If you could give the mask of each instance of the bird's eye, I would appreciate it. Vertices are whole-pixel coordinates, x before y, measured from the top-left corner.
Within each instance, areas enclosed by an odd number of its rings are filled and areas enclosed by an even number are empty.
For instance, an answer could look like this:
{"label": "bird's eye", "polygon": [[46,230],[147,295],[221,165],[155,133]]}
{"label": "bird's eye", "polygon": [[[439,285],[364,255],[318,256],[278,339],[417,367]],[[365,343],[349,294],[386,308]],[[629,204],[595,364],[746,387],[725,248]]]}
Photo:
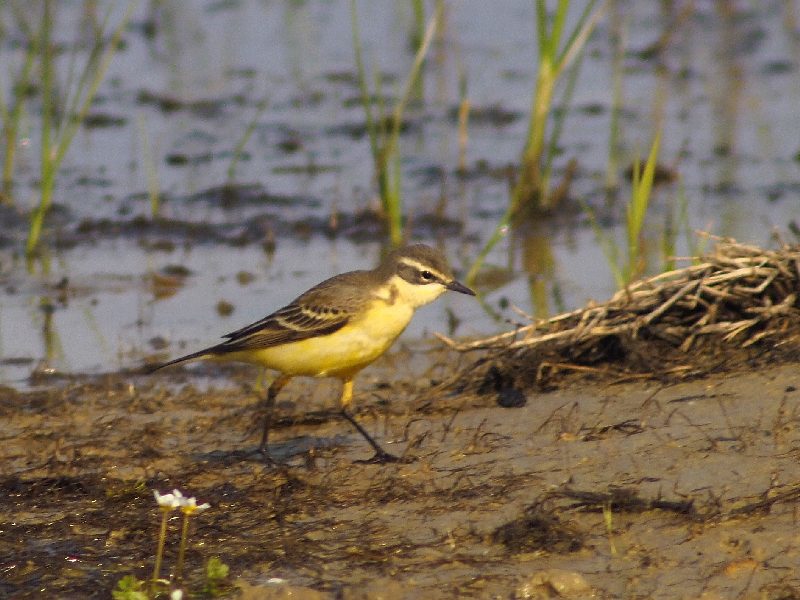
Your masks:
{"label": "bird's eye", "polygon": [[434,281],[435,277],[434,276],[430,271],[426,270],[420,272],[420,276],[423,280],[428,281]]}

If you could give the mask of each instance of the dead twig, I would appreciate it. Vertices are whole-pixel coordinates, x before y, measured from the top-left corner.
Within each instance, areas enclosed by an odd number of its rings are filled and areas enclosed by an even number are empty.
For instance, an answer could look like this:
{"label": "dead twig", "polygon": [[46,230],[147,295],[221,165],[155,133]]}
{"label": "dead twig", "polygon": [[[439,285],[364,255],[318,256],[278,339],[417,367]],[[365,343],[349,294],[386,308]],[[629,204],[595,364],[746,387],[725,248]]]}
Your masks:
{"label": "dead twig", "polygon": [[711,254],[701,257],[697,263],[635,282],[603,304],[593,305],[548,319],[539,319],[512,331],[470,342],[460,342],[438,335],[445,343],[456,350],[499,349],[511,351],[529,348],[556,349],[567,347],[585,349],[611,336],[635,338],[644,332],[653,337],[670,342],[686,351],[702,337],[717,336],[726,343],[739,342],[744,347],[778,334],[785,328],[777,321],[798,315],[798,295],[793,291],[800,287],[800,246],[784,246],[775,251],[709,236],[719,242]]}

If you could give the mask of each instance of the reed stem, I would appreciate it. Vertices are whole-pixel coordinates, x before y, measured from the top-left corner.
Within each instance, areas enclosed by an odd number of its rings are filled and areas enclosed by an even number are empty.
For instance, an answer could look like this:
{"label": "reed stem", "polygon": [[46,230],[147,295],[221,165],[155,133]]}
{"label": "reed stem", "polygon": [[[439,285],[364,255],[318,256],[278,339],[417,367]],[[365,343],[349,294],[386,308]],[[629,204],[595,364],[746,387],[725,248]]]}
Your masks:
{"label": "reed stem", "polygon": [[[126,12],[114,32],[106,48],[102,50],[102,37],[98,38],[79,80],[71,100],[63,103],[68,108],[61,112],[61,119],[58,123],[54,119],[55,98],[53,52],[51,41],[51,31],[53,20],[53,0],[44,0],[42,20],[38,43],[42,80],[42,113],[40,183],[40,196],[38,206],[32,211],[26,248],[26,254],[29,258],[33,256],[38,246],[44,221],[52,203],[56,176],[66,154],[93,101],[118,46],[123,32],[130,18],[135,2],[129,2]],[[111,6],[102,24],[107,23],[111,13]]]}

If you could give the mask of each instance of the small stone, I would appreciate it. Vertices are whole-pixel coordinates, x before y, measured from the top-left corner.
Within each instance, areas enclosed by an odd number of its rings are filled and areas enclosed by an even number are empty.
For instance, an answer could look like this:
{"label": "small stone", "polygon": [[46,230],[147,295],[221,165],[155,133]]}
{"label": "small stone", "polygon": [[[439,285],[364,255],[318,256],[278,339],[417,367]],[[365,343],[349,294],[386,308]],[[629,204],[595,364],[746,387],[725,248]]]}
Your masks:
{"label": "small stone", "polygon": [[536,600],[556,597],[565,598],[592,598],[596,595],[581,573],[557,569],[549,569],[536,573],[526,582],[516,588],[513,598],[520,600]]}

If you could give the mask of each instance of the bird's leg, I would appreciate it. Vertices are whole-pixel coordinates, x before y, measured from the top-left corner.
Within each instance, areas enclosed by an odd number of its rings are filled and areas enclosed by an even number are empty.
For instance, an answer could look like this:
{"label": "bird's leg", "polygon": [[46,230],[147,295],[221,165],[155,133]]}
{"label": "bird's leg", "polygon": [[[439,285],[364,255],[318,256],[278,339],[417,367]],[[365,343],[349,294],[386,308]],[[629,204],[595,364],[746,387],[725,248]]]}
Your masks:
{"label": "bird's leg", "polygon": [[268,461],[274,462],[269,453],[268,444],[268,438],[273,416],[276,397],[281,390],[289,381],[292,377],[284,375],[279,375],[272,383],[269,387],[264,405],[264,421],[261,441],[258,450]]}
{"label": "bird's leg", "polygon": [[397,462],[402,461],[402,459],[387,452],[382,448],[377,443],[355,419],[347,412],[346,408],[352,399],[353,393],[353,380],[351,378],[343,380],[343,387],[341,399],[341,415],[359,432],[375,451],[375,455],[370,459],[358,462],[373,463],[380,463]]}

